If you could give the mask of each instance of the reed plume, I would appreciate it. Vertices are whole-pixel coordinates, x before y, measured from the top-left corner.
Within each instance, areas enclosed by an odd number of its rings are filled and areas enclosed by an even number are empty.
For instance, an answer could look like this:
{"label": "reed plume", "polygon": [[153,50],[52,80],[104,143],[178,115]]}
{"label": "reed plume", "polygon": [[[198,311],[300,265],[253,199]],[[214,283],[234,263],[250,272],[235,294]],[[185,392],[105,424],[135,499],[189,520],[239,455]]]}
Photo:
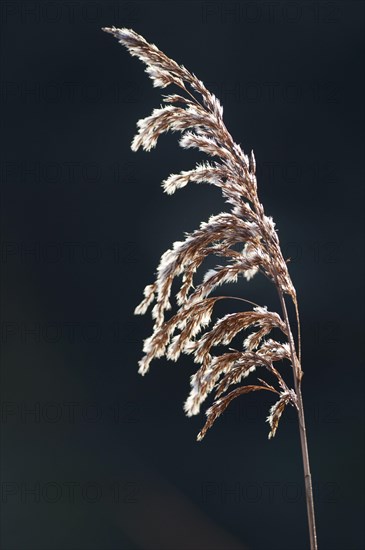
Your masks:
{"label": "reed plume", "polygon": [[[312,485],[308,454],[301,386],[303,372],[301,366],[299,314],[296,293],[283,257],[274,221],[266,214],[257,194],[256,163],[253,151],[248,156],[233,139],[223,122],[223,108],[217,97],[206,89],[202,81],[131,29],[111,27],[102,29],[111,34],[135,56],[145,63],[147,72],[155,87],[163,88],[174,84],[181,92],[163,96],[164,105],[154,109],[151,115],[138,121],[138,132],[133,139],[131,147],[135,152],[141,147],[147,152],[156,146],[159,136],[168,131],[181,132],[179,143],[184,149],[195,148],[215,159],[196,164],[193,169],[170,175],[162,182],[163,189],[168,195],[192,182],[199,183],[206,182],[219,188],[230,210],[211,217],[192,233],[186,233],[184,241],[177,241],[162,256],[157,268],[156,279],[144,288],[144,298],[135,310],[135,314],[144,314],[152,304],[153,332],[144,342],[144,355],[139,362],[139,373],[147,374],[152,360],[163,356],[176,362],[182,353],[191,354],[199,368],[191,378],[191,391],[183,407],[187,416],[196,415],[210,393],[214,392],[213,404],[206,411],[207,420],[196,438],[201,440],[230,403],[239,396],[251,392],[263,391],[273,393],[276,400],[268,414],[269,438],[274,437],[286,406],[293,406],[298,414],[305,480],[308,518],[311,550],[317,549]],[[281,307],[281,314],[242,298],[236,297],[247,305],[253,306],[250,310],[228,314],[212,323],[214,306],[220,300],[232,298],[224,295],[210,296],[220,285],[237,281],[240,275],[249,280],[260,271],[276,286]],[[222,258],[222,264],[204,274],[201,284],[194,285],[195,273],[209,254]],[[249,331],[240,350],[231,348],[221,355],[214,355],[213,348],[219,345],[229,345],[240,331]],[[284,359],[289,361],[293,370],[294,389],[287,385],[276,364]],[[298,328],[296,346],[286,306],[286,296],[294,303]],[[173,280],[182,275],[180,288],[176,295],[177,312],[166,319],[166,312],[172,309],[171,298]],[[230,389],[258,370],[262,373],[256,383]],[[279,329],[281,336],[280,341],[268,337],[273,329]],[[266,370],[271,374],[276,383],[269,384],[264,378]]]}

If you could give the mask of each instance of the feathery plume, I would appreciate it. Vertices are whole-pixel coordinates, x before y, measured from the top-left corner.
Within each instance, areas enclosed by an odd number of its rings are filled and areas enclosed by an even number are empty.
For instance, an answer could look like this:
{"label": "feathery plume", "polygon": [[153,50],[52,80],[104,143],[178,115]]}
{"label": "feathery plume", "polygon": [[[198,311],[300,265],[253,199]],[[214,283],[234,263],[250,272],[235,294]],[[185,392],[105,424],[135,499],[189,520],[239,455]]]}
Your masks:
{"label": "feathery plume", "polygon": [[[256,162],[253,150],[248,156],[233,139],[223,120],[223,108],[220,102],[193,73],[171,59],[154,45],[131,29],[105,26],[104,31],[111,34],[134,56],[138,57],[146,66],[146,72],[158,89],[173,85],[180,89],[179,93],[164,95],[162,105],[137,123],[138,131],[130,145],[135,153],[140,148],[148,152],[156,146],[159,137],[166,132],[181,132],[179,144],[183,149],[195,148],[214,159],[196,165],[192,169],[169,175],[162,183],[163,191],[170,195],[192,182],[209,184],[219,187],[223,197],[232,210],[211,217],[192,233],[186,233],[184,241],[177,241],[162,256],[158,266],[155,281],[145,287],[143,301],[135,308],[135,314],[144,314],[151,305],[154,324],[152,335],[144,341],[144,355],[139,362],[139,372],[144,375],[148,370],[152,360],[164,356],[176,362],[182,353],[192,354],[199,368],[191,378],[191,391],[184,405],[185,412],[189,417],[198,414],[202,403],[215,391],[213,402],[206,412],[207,420],[196,439],[202,440],[218,418],[235,398],[249,392],[268,391],[278,399],[271,407],[267,421],[270,426],[269,439],[275,436],[282,413],[287,405],[293,405],[298,412],[304,466],[307,484],[307,504],[310,529],[311,549],[316,550],[316,542],[313,503],[301,391],[302,370],[301,365],[299,317],[296,292],[283,257],[274,221],[266,214],[257,194]],[[276,287],[281,307],[281,315],[237,296],[245,305],[252,304],[253,309],[219,317],[209,329],[216,302],[232,296],[210,296],[218,286],[236,282],[241,275],[249,282],[258,273],[264,274]],[[194,283],[195,274],[208,255],[220,257],[225,262],[206,272],[199,284]],[[249,332],[244,336],[242,348],[215,356],[211,353],[213,347],[230,344],[241,331]],[[285,296],[289,296],[295,307],[298,325],[298,345],[294,340],[286,306]],[[269,373],[274,383],[258,378],[258,383],[231,388],[258,370]],[[293,370],[294,388],[288,386],[275,363],[289,361]],[[166,312],[172,309],[171,292],[173,281],[182,275],[180,288],[176,295],[177,312],[166,320]],[[286,340],[282,343],[267,337],[273,329],[279,330]],[[241,245],[241,251],[235,250],[234,245]]]}

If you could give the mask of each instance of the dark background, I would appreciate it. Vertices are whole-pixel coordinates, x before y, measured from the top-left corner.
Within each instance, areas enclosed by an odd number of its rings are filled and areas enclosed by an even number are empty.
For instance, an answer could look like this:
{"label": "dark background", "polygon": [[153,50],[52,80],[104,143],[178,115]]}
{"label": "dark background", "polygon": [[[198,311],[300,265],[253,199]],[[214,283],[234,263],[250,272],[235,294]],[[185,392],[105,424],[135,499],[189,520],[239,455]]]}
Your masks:
{"label": "dark background", "polygon": [[[175,89],[154,89],[141,63],[99,28],[112,25],[132,28],[196,74],[222,100],[227,129],[246,152],[255,149],[260,197],[267,213],[275,219],[285,257],[291,257],[290,271],[299,296],[303,329],[303,387],[315,497],[320,550],[359,550],[364,548],[363,515],[364,494],[363,471],[363,243],[364,5],[362,1],[274,2],[79,2],[2,2],[1,74],[2,130],[1,161],[1,546],[3,550],[233,550],[253,549],[298,550],[309,548],[299,438],[294,410],[285,411],[275,439],[268,442],[266,417],[273,400],[257,394],[237,399],[200,444],[195,441],[205,415],[187,419],[182,408],[195,367],[189,355],[175,364],[156,359],[145,379],[136,373],[144,339],[152,332],[152,317],[132,315],[146,284],[152,283],[161,253],[211,215],[228,209],[216,188],[192,184],[171,197],[163,193],[159,183],[171,173],[189,169],[207,156],[179,148],[176,134],[164,135],[151,153],[129,150],[137,122],[161,104],[161,93],[172,93]],[[262,277],[222,289],[278,309],[279,305],[273,289]],[[220,313],[238,308],[232,301]],[[283,373],[291,380],[289,368],[282,366]]]}

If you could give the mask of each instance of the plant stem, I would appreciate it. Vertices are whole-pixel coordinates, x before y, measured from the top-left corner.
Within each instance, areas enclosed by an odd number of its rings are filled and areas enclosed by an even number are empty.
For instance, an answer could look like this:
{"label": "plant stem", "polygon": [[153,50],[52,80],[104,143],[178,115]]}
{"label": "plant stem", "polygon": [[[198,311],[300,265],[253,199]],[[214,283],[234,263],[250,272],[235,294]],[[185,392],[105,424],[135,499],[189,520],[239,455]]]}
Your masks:
{"label": "plant stem", "polygon": [[[301,389],[301,380],[303,373],[301,366],[301,347],[300,324],[298,305],[296,298],[293,299],[295,307],[298,329],[298,350],[299,360],[297,356],[294,340],[291,330],[289,319],[284,296],[275,267],[273,271],[275,285],[277,289],[286,326],[288,339],[289,343],[294,380],[294,386],[297,398],[297,404],[299,427],[304,474],[306,496],[306,500],[308,521],[310,544],[311,550],[318,550],[315,520],[313,492],[308,450],[304,411]],[[264,211],[256,193],[253,199],[254,208],[259,218],[263,219]],[[264,235],[266,233],[264,225],[261,228]],[[267,250],[270,257],[270,246]]]}
{"label": "plant stem", "polygon": [[278,291],[285,322],[287,328],[293,368],[295,391],[297,396],[298,414],[300,438],[304,472],[308,521],[310,544],[311,550],[317,550],[317,541],[315,519],[313,492],[308,450],[303,401],[301,391],[301,383],[302,373],[301,366],[296,356],[294,341],[291,330],[284,295],[278,283],[277,285]]}

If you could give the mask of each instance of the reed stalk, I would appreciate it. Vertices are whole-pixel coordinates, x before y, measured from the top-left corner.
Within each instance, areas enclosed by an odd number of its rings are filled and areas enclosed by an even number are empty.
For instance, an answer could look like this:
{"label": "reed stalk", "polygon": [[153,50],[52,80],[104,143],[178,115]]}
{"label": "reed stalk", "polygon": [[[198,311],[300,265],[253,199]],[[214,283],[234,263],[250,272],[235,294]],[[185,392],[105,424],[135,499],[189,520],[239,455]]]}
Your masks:
{"label": "reed stalk", "polygon": [[[161,183],[164,190],[169,195],[191,182],[200,183],[204,182],[219,187],[231,210],[211,217],[192,233],[185,233],[185,241],[177,241],[162,256],[157,269],[156,279],[144,288],[144,298],[135,310],[135,314],[144,314],[152,304],[153,334],[144,341],[144,355],[139,362],[139,372],[143,375],[147,373],[152,360],[163,356],[176,362],[182,353],[191,354],[199,367],[191,379],[191,391],[184,405],[186,416],[198,415],[202,404],[214,390],[213,404],[206,411],[207,420],[196,438],[202,440],[208,430],[234,399],[243,394],[260,391],[270,392],[276,399],[266,420],[270,425],[269,439],[275,436],[282,413],[289,404],[297,410],[304,474],[310,545],[311,550],[317,550],[314,504],[301,386],[303,374],[301,363],[300,319],[296,292],[283,257],[275,224],[265,213],[257,193],[256,162],[254,154],[246,155],[239,144],[235,143],[223,120],[223,108],[217,97],[206,89],[202,81],[131,29],[111,27],[102,29],[111,34],[134,55],[146,64],[146,71],[156,87],[164,88],[172,84],[183,92],[163,96],[164,103],[149,116],[137,122],[138,132],[134,137],[130,148],[136,152],[141,146],[146,152],[155,147],[160,136],[167,131],[183,133],[178,143],[184,148],[196,148],[217,160],[197,164],[193,169],[171,175]],[[236,282],[241,275],[248,281],[258,273],[262,273],[275,285],[281,308],[281,314],[241,297],[211,295],[220,285]],[[215,304],[223,299],[236,299],[253,308],[223,316],[212,325],[211,321]],[[207,272],[197,285],[195,280],[197,270],[209,254],[224,259],[225,263]],[[229,348],[228,352],[218,355],[212,354],[212,348],[222,344],[228,346],[241,331],[250,331],[244,338],[242,349]],[[166,319],[166,312],[172,309],[171,298],[172,283],[177,276],[182,276],[180,289],[176,295],[177,312]],[[294,388],[288,386],[275,363],[289,362],[293,371]],[[294,339],[286,304],[287,295],[295,306],[297,326],[297,346]],[[255,384],[240,384],[259,369],[263,373]],[[281,342],[267,337],[273,329],[280,329],[282,336]],[[275,385],[262,377],[266,371],[275,379]]]}

